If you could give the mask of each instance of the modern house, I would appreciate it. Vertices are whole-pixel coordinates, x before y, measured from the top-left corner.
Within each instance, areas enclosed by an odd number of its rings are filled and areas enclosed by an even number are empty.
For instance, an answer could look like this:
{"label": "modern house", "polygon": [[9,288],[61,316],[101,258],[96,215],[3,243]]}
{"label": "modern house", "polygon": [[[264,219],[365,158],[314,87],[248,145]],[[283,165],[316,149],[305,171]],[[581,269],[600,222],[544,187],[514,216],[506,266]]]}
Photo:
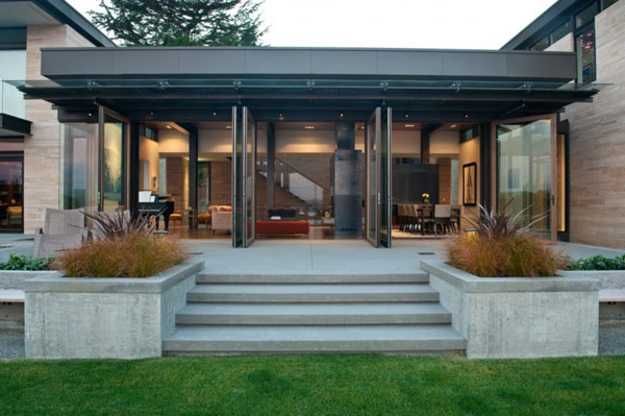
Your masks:
{"label": "modern house", "polygon": [[[621,247],[625,234],[621,152],[625,139],[620,132],[625,123],[623,100],[625,20],[625,1],[559,1],[499,51],[321,48],[117,48],[63,1],[0,2],[2,30],[14,37],[11,64],[0,64],[7,91],[15,95],[14,86],[26,94],[25,104],[17,94],[12,99],[10,118],[3,115],[3,150],[23,153],[24,233],[40,227],[44,207],[110,210],[122,206],[138,212],[159,205],[171,211],[170,227],[185,236],[200,238],[232,238],[233,247],[247,247],[257,238],[305,234],[309,238],[365,238],[377,247],[391,247],[393,238],[413,238],[411,231],[423,229],[423,213],[410,212],[415,203],[425,201],[456,212],[456,217],[477,215],[477,204],[526,212],[526,218],[546,215],[533,229],[545,237]],[[9,209],[22,200],[2,196],[8,225]],[[152,200],[153,195],[167,196],[167,205]],[[13,178],[1,185],[9,189],[18,185]],[[430,214],[436,231],[437,212]]]}

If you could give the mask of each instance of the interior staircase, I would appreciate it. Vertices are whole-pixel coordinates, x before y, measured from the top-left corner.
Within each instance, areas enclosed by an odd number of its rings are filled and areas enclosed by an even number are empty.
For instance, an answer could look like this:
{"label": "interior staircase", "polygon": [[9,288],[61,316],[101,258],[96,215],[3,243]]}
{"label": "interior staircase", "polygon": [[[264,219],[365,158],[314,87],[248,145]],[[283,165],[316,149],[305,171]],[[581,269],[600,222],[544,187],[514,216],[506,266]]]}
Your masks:
{"label": "interior staircase", "polygon": [[187,295],[187,306],[176,315],[176,334],[164,340],[163,350],[166,355],[204,355],[228,353],[355,352],[378,352],[432,354],[462,353],[465,347],[465,339],[451,327],[451,314],[438,302],[439,294],[429,286],[428,273],[419,272],[412,274],[384,275],[237,275],[200,274],[197,278],[197,284]]}

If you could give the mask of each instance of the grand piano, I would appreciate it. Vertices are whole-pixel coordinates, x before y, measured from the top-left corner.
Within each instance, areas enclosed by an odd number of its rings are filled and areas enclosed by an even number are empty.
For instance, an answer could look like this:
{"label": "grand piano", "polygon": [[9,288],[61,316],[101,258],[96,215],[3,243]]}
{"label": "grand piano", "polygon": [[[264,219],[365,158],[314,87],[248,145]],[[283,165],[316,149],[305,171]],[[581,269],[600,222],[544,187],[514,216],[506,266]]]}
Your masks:
{"label": "grand piano", "polygon": [[169,222],[171,214],[174,212],[174,202],[170,196],[161,196],[155,195],[150,192],[141,191],[139,197],[139,201],[137,207],[137,211],[140,215],[155,216],[156,218],[156,228],[159,229],[160,225],[160,216],[162,215],[164,219],[164,227],[165,231],[169,231]]}

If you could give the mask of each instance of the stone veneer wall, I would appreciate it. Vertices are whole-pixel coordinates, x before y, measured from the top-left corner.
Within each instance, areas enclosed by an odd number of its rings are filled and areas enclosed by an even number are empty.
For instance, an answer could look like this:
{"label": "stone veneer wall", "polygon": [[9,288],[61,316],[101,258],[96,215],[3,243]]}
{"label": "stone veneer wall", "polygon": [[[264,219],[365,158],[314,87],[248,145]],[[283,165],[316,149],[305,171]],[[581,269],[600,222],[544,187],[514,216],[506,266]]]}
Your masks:
{"label": "stone veneer wall", "polygon": [[561,118],[570,120],[571,132],[569,141],[570,147],[570,235],[573,242],[601,245],[619,248],[625,248],[625,47],[625,0],[618,2],[596,16],[597,65],[598,69],[597,83],[601,84],[601,91],[595,98],[593,104],[581,103],[567,107]]}
{"label": "stone veneer wall", "polygon": [[[33,122],[31,136],[24,139],[24,232],[28,234],[34,232],[43,225],[44,208],[58,208],[60,201],[60,162],[61,142],[60,137],[61,127],[57,120],[56,111],[52,110],[51,104],[41,100],[26,100],[26,118]],[[43,26],[28,26],[27,31],[27,67],[26,76],[28,80],[44,79],[41,74],[41,48],[48,47],[60,47],[71,46],[94,46],[71,28],[65,25],[45,25]]]}

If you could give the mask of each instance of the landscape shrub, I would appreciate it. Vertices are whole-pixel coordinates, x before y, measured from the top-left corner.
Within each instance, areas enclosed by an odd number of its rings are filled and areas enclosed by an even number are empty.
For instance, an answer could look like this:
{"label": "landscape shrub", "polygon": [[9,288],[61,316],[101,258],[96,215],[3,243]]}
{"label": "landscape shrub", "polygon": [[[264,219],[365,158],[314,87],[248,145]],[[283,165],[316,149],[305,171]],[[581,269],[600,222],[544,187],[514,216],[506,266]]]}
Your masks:
{"label": "landscape shrub", "polygon": [[44,271],[50,269],[50,265],[53,259],[49,258],[37,258],[29,257],[22,255],[11,254],[9,258],[6,262],[0,262],[0,270],[23,271]]}
{"label": "landscape shrub", "polygon": [[56,267],[63,271],[68,277],[134,277],[141,278],[155,275],[172,267],[182,262],[185,257],[178,241],[167,237],[141,233],[130,233],[125,235],[113,238],[106,238],[87,242],[79,248],[66,251],[57,258]]}
{"label": "landscape shrub", "polygon": [[537,238],[529,232],[531,225],[545,218],[537,218],[525,225],[521,223],[524,211],[511,216],[506,213],[506,204],[500,212],[489,211],[480,205],[481,216],[477,221],[466,219],[476,230],[475,234],[461,235],[450,242],[448,249],[449,263],[455,267],[481,277],[540,277],[555,276],[558,269],[566,265],[565,258],[547,246],[545,242]]}
{"label": "landscape shrub", "polygon": [[598,255],[590,257],[584,258],[571,262],[568,266],[568,270],[601,270],[605,271],[614,270],[625,270],[625,255],[610,258],[602,255]]}

